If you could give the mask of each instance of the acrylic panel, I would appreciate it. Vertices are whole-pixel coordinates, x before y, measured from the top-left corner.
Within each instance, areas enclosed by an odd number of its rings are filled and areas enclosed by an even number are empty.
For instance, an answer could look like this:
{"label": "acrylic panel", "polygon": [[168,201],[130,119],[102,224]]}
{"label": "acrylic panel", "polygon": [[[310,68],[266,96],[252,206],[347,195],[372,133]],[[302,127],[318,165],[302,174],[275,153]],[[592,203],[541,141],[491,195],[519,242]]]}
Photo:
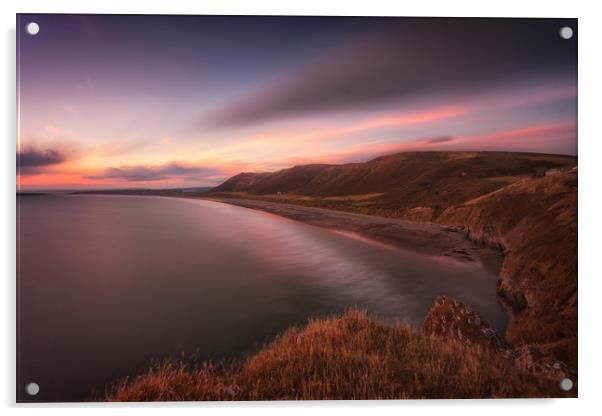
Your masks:
{"label": "acrylic panel", "polygon": [[253,16],[18,14],[17,19],[17,402],[403,399],[576,397],[577,393],[577,19],[558,19]]}

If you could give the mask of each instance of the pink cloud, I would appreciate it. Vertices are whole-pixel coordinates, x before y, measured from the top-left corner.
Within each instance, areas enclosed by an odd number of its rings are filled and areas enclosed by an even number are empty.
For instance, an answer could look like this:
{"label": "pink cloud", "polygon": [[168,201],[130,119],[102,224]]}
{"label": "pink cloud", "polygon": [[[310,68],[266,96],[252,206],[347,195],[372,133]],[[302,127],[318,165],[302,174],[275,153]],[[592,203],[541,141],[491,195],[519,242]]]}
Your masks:
{"label": "pink cloud", "polygon": [[459,138],[450,144],[452,147],[459,146],[457,147],[487,150],[530,151],[576,154],[577,132],[577,127],[575,122],[571,121],[537,125],[521,128],[495,132],[489,134],[468,136]]}
{"label": "pink cloud", "polygon": [[382,140],[376,140],[349,147],[344,151],[315,158],[307,158],[295,159],[295,162],[311,163],[340,163],[351,161],[367,160],[381,155],[405,151],[451,150],[496,151],[531,151],[555,153],[576,154],[576,149],[572,150],[576,145],[576,126],[574,122],[549,123],[514,129],[499,131],[486,134],[458,137],[444,136],[393,142]]}

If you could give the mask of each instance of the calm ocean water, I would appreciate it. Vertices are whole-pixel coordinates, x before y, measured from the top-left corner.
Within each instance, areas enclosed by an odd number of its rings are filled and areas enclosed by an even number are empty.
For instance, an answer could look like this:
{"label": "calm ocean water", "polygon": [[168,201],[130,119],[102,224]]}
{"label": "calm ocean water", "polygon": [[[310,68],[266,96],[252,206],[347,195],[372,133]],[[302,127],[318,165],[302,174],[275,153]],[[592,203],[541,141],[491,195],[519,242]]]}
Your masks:
{"label": "calm ocean water", "polygon": [[210,201],[134,196],[18,196],[18,387],[20,400],[27,400],[22,387],[30,381],[40,384],[40,393],[32,400],[69,401],[88,399],[93,388],[103,391],[105,384],[124,376],[136,375],[153,360],[193,353],[200,359],[217,360],[242,357],[252,352],[292,324],[303,324],[310,317],[338,313],[352,306],[364,307],[386,322],[405,321],[418,326],[438,294],[447,294],[464,301],[499,330],[505,328],[507,317],[496,296],[496,273],[477,262],[464,263],[445,257],[425,256],[257,211]]}

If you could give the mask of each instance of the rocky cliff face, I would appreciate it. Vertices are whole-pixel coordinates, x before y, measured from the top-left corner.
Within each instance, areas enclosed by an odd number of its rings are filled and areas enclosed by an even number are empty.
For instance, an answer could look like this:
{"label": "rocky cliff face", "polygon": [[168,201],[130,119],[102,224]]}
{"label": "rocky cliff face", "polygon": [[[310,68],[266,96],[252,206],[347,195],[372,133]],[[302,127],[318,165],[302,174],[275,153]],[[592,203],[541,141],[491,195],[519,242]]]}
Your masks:
{"label": "rocky cliff face", "polygon": [[458,301],[446,296],[439,296],[423,322],[421,329],[423,333],[432,337],[448,337],[453,338],[468,344],[476,344],[488,348],[503,351],[513,351],[509,343],[494,330],[466,305]]}
{"label": "rocky cliff face", "polygon": [[518,346],[535,346],[576,368],[577,360],[577,169],[544,177],[525,179],[460,205],[447,208],[435,221],[452,226],[461,226],[472,240],[502,247],[505,253],[498,286],[498,292],[502,301],[512,310],[513,318],[506,334],[509,341]]}
{"label": "rocky cliff face", "polygon": [[576,376],[564,362],[558,360],[534,347],[526,346],[516,348],[505,340],[503,336],[498,333],[493,329],[466,305],[454,299],[444,296],[439,296],[423,322],[421,331],[424,335],[435,338],[453,339],[462,342],[468,346],[476,345],[486,349],[492,350],[507,357],[515,360],[516,366],[529,372],[534,375],[540,375],[551,379],[555,379],[559,382],[567,377],[575,382]]}

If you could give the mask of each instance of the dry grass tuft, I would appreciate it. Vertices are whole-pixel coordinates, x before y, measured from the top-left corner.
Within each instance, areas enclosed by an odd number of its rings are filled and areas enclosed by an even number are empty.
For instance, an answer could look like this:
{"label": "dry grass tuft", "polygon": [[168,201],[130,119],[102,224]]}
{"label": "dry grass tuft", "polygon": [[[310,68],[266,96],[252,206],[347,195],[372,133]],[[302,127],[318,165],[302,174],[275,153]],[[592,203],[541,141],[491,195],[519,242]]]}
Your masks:
{"label": "dry grass tuft", "polygon": [[468,398],[519,397],[556,397],[576,394],[560,392],[558,381],[533,374],[512,358],[496,351],[462,343],[452,339],[432,338],[401,325],[391,327],[378,324],[363,311],[351,310],[338,317],[312,320],[304,329],[291,328],[235,369],[228,369],[207,364],[197,367],[170,361],[155,366],[139,377],[120,381],[111,388],[104,399],[114,401],[263,400],[373,399]]}

